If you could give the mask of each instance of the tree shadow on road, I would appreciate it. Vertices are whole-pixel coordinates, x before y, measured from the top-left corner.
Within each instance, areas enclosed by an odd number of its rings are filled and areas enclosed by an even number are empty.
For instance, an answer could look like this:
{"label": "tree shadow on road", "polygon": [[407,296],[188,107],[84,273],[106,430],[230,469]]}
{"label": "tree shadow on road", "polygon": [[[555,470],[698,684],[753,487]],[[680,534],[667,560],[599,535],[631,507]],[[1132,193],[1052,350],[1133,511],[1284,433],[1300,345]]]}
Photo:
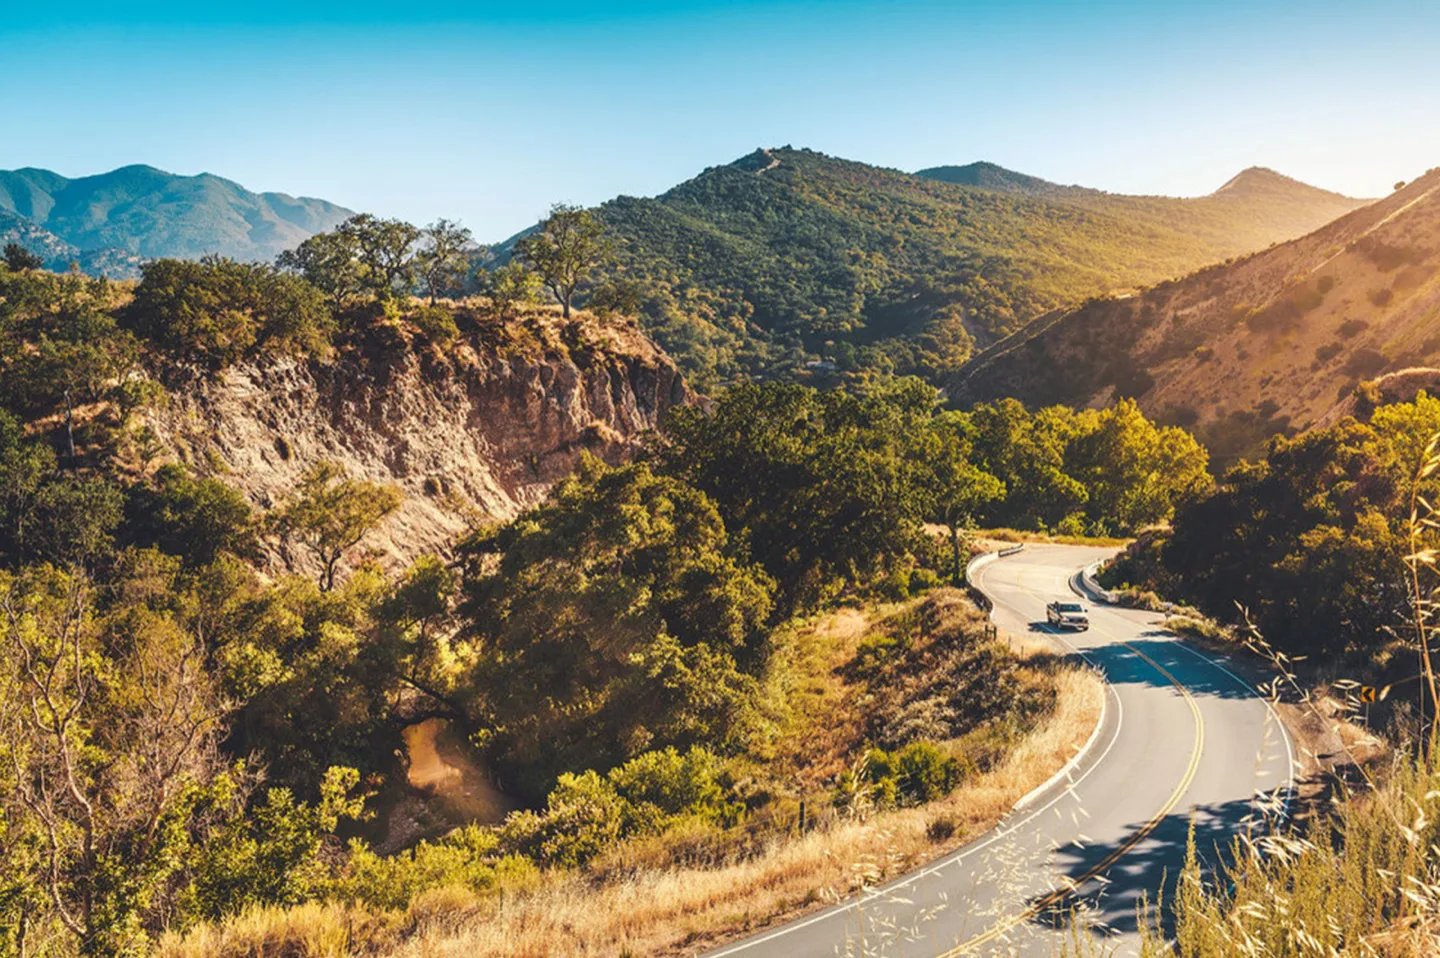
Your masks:
{"label": "tree shadow on road", "polygon": [[[1269,833],[1273,825],[1274,796],[1203,805],[1163,817],[1145,839],[1107,865],[1107,860],[1116,854],[1121,844],[1068,845],[1055,853],[1062,875],[1058,888],[1077,886],[1072,893],[1038,896],[1028,904],[1040,909],[1033,921],[1046,927],[1063,928],[1080,912],[1093,929],[1102,934],[1137,934],[1142,904],[1152,908],[1158,903],[1166,905],[1159,913],[1162,934],[1174,934],[1169,906],[1174,899],[1179,875],[1184,866],[1192,831],[1197,858],[1206,871],[1213,875],[1220,866],[1233,860],[1236,839],[1248,832],[1252,837]],[[1137,822],[1126,833],[1132,835],[1148,823]]]}
{"label": "tree shadow on road", "polygon": [[[1173,689],[1174,685],[1155,665],[1157,664],[1184,685],[1197,699],[1216,698],[1233,700],[1258,699],[1257,694],[1247,684],[1181,647],[1167,631],[1151,630],[1123,643],[1116,642],[1085,649],[1085,657],[1104,672],[1106,679],[1114,685],[1139,684],[1160,688]],[[1030,632],[1054,635],[1042,622],[1031,622]]]}

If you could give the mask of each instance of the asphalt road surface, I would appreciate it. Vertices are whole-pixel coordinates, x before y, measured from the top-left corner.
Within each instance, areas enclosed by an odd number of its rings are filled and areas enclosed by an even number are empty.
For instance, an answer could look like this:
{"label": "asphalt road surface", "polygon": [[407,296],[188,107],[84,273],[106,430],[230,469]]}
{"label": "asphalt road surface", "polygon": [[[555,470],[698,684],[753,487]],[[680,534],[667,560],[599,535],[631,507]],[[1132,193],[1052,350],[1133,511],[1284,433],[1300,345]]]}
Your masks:
{"label": "asphalt road surface", "polygon": [[[1133,955],[1138,951],[1137,906],[1167,883],[1166,900],[1184,860],[1192,823],[1198,851],[1210,861],[1246,829],[1263,829],[1283,809],[1291,784],[1293,751],[1285,732],[1265,701],[1220,661],[1181,643],[1158,627],[1158,614],[1088,604],[1091,630],[1054,636],[1061,650],[1084,657],[1102,671],[1109,684],[1103,719],[1088,748],[1064,775],[1017,807],[996,829],[916,872],[846,902],[712,951],[708,958],[802,958],[826,956],[1058,956],[1072,915],[1083,910],[1102,954]],[[995,621],[1010,633],[1054,632],[1045,622],[1046,602],[1074,596],[1068,584],[1078,570],[1114,550],[1040,545],[984,566],[976,573],[977,585],[995,601]]]}

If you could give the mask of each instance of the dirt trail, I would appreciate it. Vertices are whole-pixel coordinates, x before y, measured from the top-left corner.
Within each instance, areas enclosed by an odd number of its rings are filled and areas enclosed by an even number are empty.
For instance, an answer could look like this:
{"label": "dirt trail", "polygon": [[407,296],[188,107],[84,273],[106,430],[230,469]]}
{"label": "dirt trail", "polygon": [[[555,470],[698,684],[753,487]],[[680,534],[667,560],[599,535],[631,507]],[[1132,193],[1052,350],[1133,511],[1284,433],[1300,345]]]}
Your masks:
{"label": "dirt trail", "polygon": [[402,733],[408,762],[407,777],[411,786],[437,799],[449,817],[462,821],[496,824],[517,805],[493,784],[485,769],[475,762],[464,745],[455,735],[444,719],[432,718],[407,728]]}

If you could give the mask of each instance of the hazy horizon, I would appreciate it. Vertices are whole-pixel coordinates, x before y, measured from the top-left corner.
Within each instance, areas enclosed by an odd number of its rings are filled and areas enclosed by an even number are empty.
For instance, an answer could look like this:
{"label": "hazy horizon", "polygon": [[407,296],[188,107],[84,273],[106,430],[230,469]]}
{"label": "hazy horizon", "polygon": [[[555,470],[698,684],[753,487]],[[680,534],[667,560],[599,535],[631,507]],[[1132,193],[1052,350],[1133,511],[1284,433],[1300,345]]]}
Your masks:
{"label": "hazy horizon", "polygon": [[372,4],[285,4],[263,1],[203,8],[144,1],[119,10],[82,2],[60,16],[37,7],[10,12],[0,34],[10,65],[0,82],[15,134],[0,143],[0,168],[41,167],[74,178],[140,162],[179,174],[214,173],[255,191],[319,197],[344,206],[424,222],[443,216],[462,219],[483,240],[496,241],[533,223],[553,201],[595,204],[620,194],[651,195],[762,146],[793,145],[905,171],[984,160],[1052,181],[1132,194],[1204,195],[1249,166],[1264,166],[1323,189],[1374,197],[1440,163],[1440,131],[1429,124],[1440,81],[1428,48],[1440,11],[1404,0],[1353,10],[1342,4],[1088,5],[1030,0],[998,10],[970,4],[630,2],[603,9],[563,3],[532,11],[493,4],[429,4],[423,11]]}

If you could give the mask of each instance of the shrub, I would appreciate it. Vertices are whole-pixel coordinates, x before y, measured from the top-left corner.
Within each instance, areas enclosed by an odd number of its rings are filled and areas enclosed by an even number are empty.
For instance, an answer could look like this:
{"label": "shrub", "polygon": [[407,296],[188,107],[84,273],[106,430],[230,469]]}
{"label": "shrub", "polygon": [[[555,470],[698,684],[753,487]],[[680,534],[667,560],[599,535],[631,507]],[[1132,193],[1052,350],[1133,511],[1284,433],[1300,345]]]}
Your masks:
{"label": "shrub", "polygon": [[893,752],[877,748],[871,749],[866,755],[859,775],[848,772],[841,776],[834,795],[836,805],[846,805],[858,794],[864,794],[876,808],[922,805],[945,796],[960,782],[962,775],[960,762],[930,741],[915,741]]}
{"label": "shrub", "polygon": [[1353,353],[1346,362],[1343,369],[1347,375],[1360,376],[1368,376],[1380,372],[1388,363],[1388,359],[1379,351],[1365,347]]}
{"label": "shrub", "polygon": [[695,747],[683,754],[672,747],[645,753],[610,772],[606,778],[625,803],[626,833],[662,830],[669,820],[683,816],[719,820],[734,817],[737,808],[726,801],[726,791],[721,780],[724,767],[722,760],[704,747]]}
{"label": "shrub", "polygon": [[459,330],[453,311],[441,306],[425,306],[420,309],[410,318],[411,322],[422,335],[437,345],[443,345],[459,336]]}
{"label": "shrub", "polygon": [[378,855],[362,842],[352,842],[349,859],[340,878],[335,883],[334,896],[344,901],[363,903],[373,908],[394,910],[405,909],[425,892],[446,887],[462,887],[478,894],[497,888],[507,880],[534,870],[533,864],[514,856],[497,856],[499,839],[494,830],[472,825],[458,830],[437,842],[422,842],[410,850],[391,856]]}
{"label": "shrub", "polygon": [[574,867],[582,864],[619,840],[625,815],[624,803],[609,783],[592,769],[579,774],[567,773],[561,775],[543,810],[517,812],[510,815],[499,831],[503,847],[543,864]]}
{"label": "shrub", "polygon": [[732,789],[723,779],[723,762],[707,749],[696,747],[683,754],[672,748],[644,753],[603,776],[595,771],[562,774],[542,810],[512,813],[499,831],[500,845],[507,851],[522,854],[539,863],[569,867],[581,865],[628,837],[659,833],[681,821],[730,824],[739,819],[744,806],[729,799]]}
{"label": "shrub", "polygon": [[923,804],[942,797],[950,792],[960,780],[960,764],[954,757],[947,754],[933,743],[922,741],[912,743],[900,751],[895,757],[896,775],[900,797],[908,804]]}
{"label": "shrub", "polygon": [[927,824],[926,834],[930,841],[937,843],[948,840],[957,832],[959,825],[953,816],[946,814],[938,815]]}
{"label": "shrub", "polygon": [[917,595],[939,586],[940,580],[936,572],[927,568],[917,568],[910,574],[909,589],[910,595]]}
{"label": "shrub", "polygon": [[253,555],[257,546],[256,529],[249,503],[241,493],[219,480],[192,477],[181,465],[169,464],[158,470],[150,487],[138,487],[132,490],[127,510],[130,536],[143,545],[153,545],[194,565],[205,565],[213,562],[222,552],[244,557]]}
{"label": "shrub", "polygon": [[267,346],[313,354],[327,350],[335,324],[320,291],[303,279],[262,264],[241,263],[213,255],[197,262],[171,259],[158,260],[145,264],[131,304],[120,315],[121,324],[155,345],[182,358],[222,367],[243,358],[255,349]]}

